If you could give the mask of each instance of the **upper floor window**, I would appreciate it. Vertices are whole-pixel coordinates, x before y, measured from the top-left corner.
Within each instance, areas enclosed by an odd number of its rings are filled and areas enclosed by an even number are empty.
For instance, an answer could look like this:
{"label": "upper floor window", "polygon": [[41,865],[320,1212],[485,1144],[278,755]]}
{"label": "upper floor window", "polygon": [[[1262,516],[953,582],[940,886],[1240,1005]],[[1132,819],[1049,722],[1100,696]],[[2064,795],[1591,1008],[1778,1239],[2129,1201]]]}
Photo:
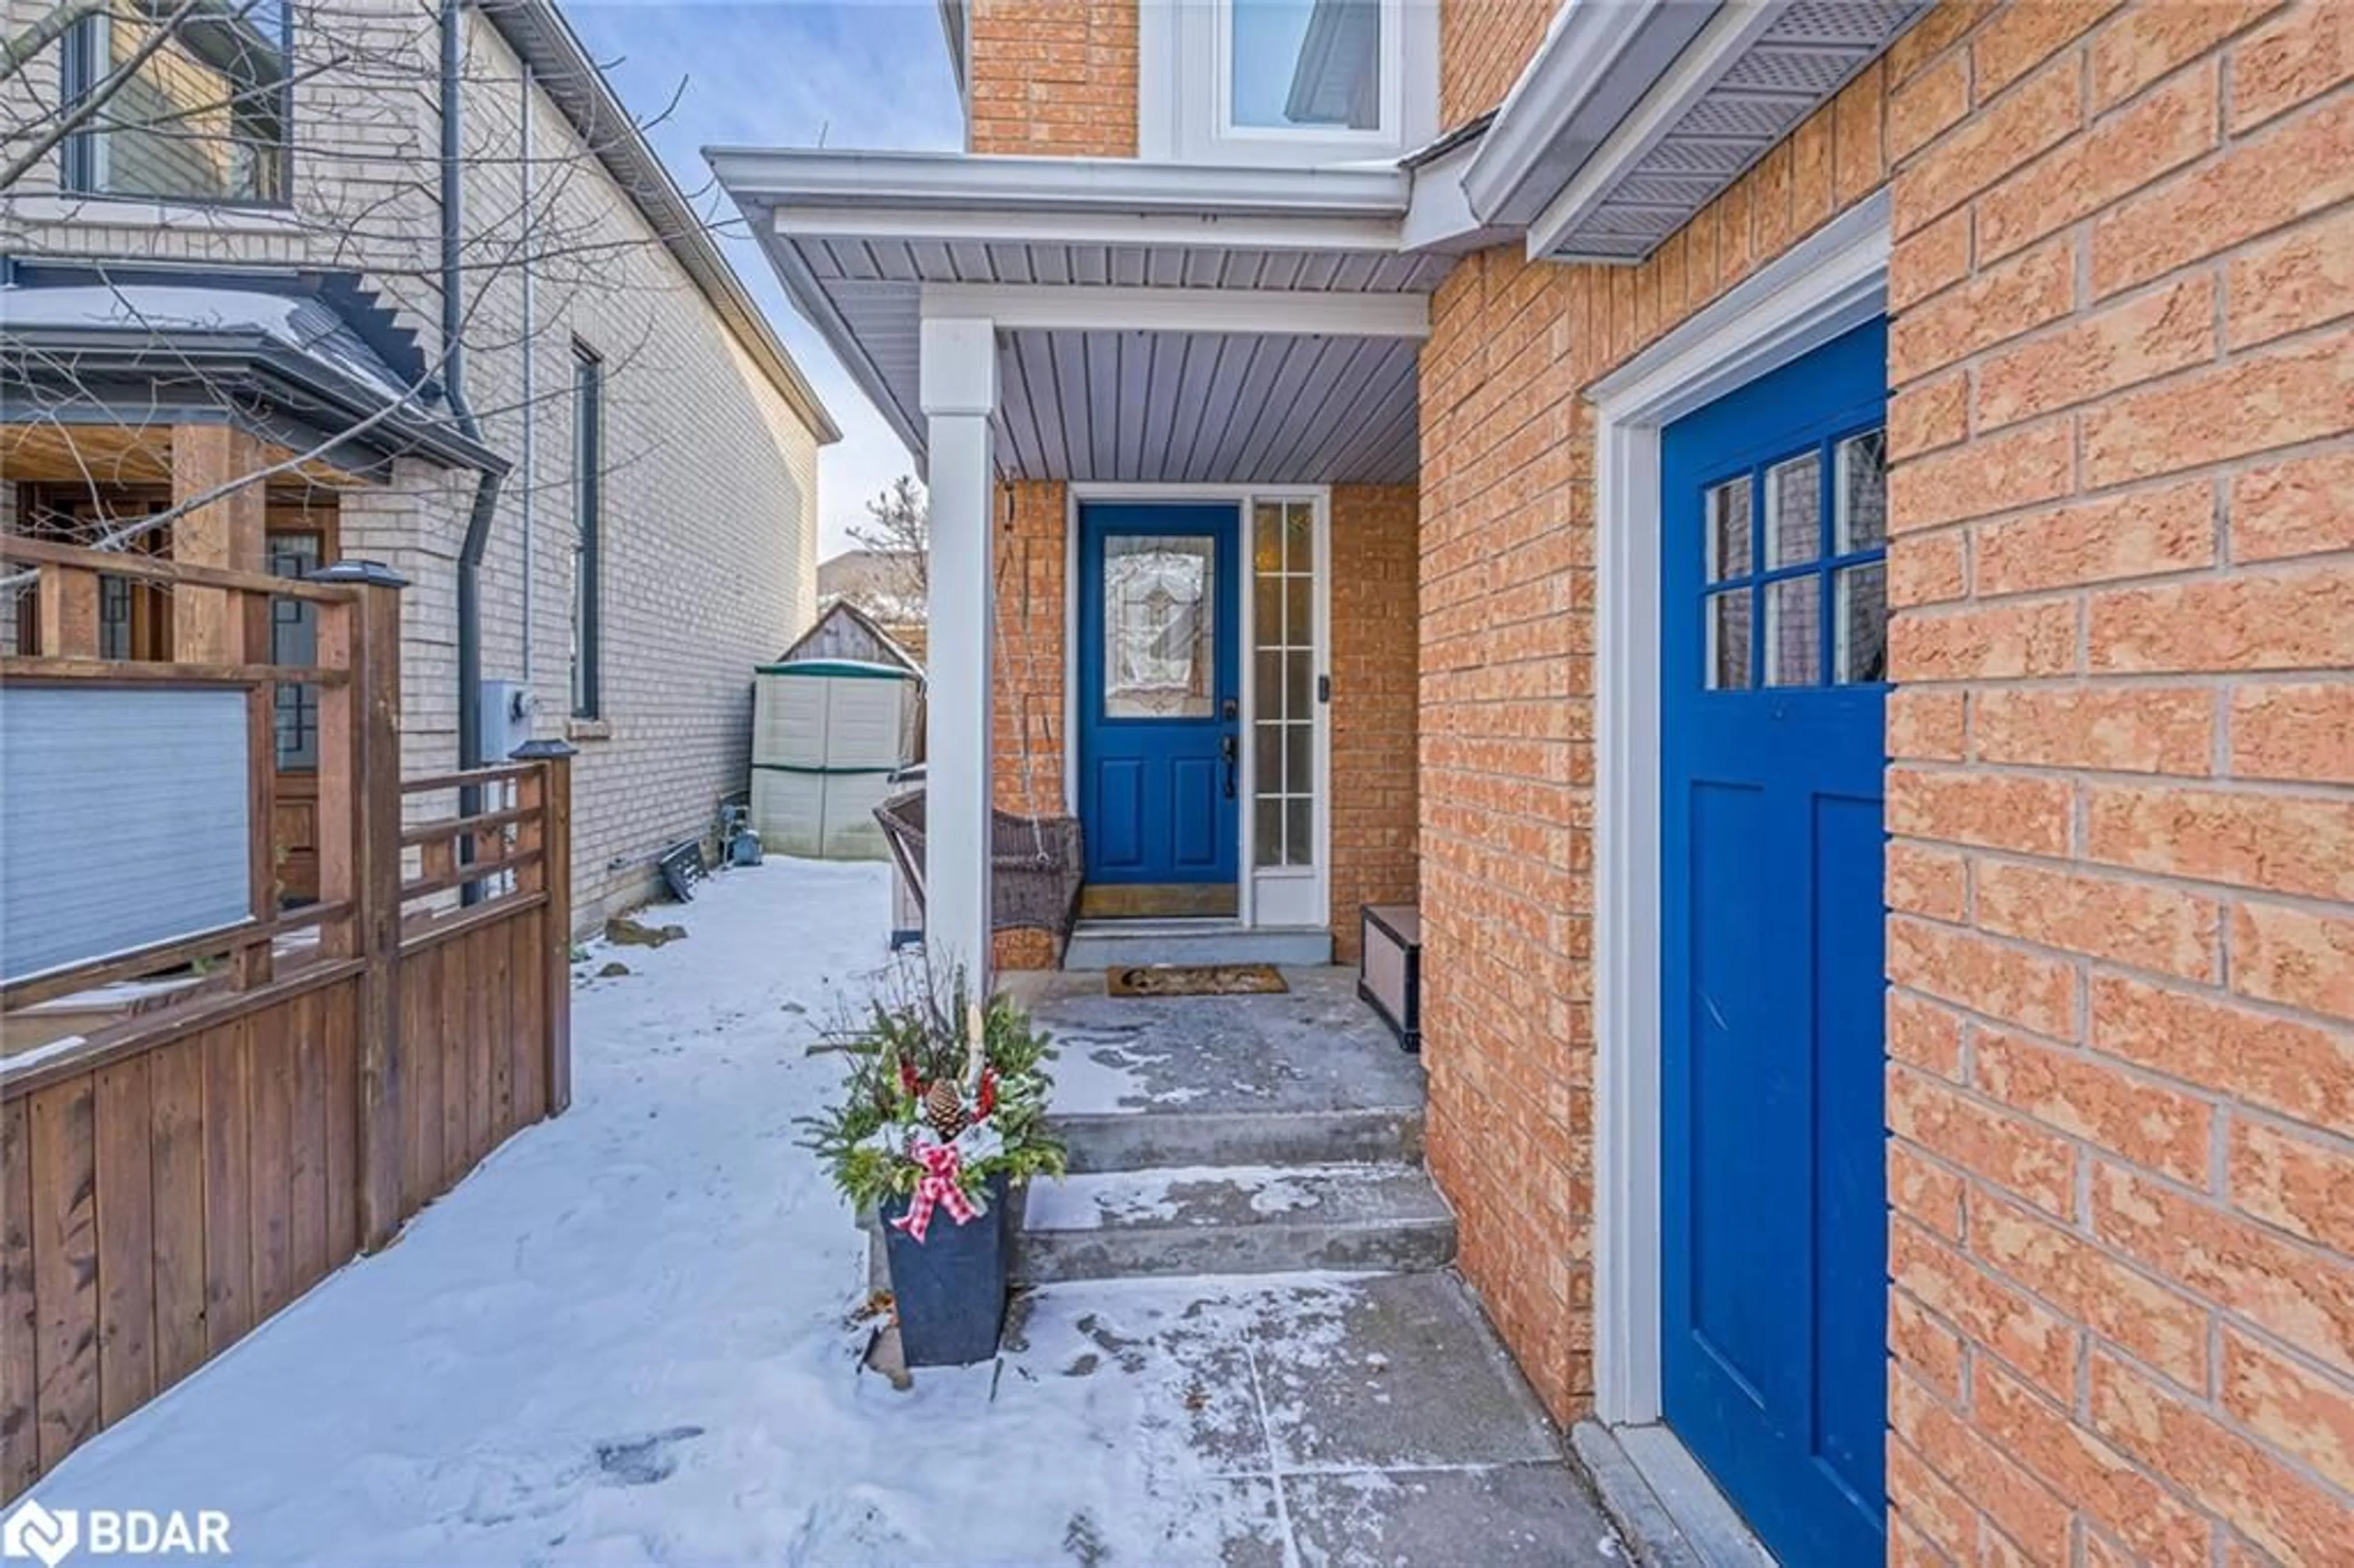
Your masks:
{"label": "upper floor window", "polygon": [[90,17],[73,35],[65,54],[64,91],[69,108],[97,102],[94,111],[65,150],[64,184],[71,192],[179,201],[272,204],[285,200],[290,156],[292,14],[287,0],[228,0],[186,8],[135,2]]}
{"label": "upper floor window", "polygon": [[1241,130],[1379,132],[1383,127],[1384,27],[1382,0],[1231,0],[1229,10],[1229,124]]}
{"label": "upper floor window", "polygon": [[1144,0],[1140,17],[1139,143],[1146,159],[1218,164],[1275,164],[1299,166],[1394,157],[1427,141],[1437,131],[1437,5],[1418,0]]}

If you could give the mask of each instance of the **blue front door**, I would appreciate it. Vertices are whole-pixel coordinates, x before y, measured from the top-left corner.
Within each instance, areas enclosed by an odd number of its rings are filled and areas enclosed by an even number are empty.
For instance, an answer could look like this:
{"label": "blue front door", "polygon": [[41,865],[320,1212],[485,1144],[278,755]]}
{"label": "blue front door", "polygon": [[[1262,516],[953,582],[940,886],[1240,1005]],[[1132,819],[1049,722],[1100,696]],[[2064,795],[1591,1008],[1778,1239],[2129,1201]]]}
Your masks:
{"label": "blue front door", "polygon": [[1668,1421],[1782,1562],[1829,1568],[1882,1561],[1885,1308],[1882,875],[1885,623],[1884,324],[1866,325],[1670,426],[1662,434],[1662,1393]]}
{"label": "blue front door", "polygon": [[1091,503],[1081,506],[1077,645],[1079,800],[1089,884],[1161,885],[1233,884],[1238,873],[1235,749],[1238,739],[1236,505]]}

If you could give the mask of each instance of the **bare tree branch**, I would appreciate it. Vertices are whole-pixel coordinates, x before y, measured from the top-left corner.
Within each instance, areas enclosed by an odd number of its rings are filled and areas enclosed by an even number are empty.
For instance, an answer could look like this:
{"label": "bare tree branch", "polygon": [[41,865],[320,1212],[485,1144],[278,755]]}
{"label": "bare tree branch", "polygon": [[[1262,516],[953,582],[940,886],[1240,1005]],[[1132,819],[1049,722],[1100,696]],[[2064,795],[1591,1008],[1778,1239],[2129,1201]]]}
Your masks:
{"label": "bare tree branch", "polygon": [[37,56],[84,20],[107,10],[106,0],[69,0],[11,37],[0,48],[0,82],[13,78]]}
{"label": "bare tree branch", "polygon": [[49,128],[37,134],[27,149],[0,169],[0,191],[12,190],[18,181],[66,139],[94,118],[160,49],[174,39],[182,23],[197,9],[202,0],[182,0],[167,18],[153,26],[130,57],[81,96]]}

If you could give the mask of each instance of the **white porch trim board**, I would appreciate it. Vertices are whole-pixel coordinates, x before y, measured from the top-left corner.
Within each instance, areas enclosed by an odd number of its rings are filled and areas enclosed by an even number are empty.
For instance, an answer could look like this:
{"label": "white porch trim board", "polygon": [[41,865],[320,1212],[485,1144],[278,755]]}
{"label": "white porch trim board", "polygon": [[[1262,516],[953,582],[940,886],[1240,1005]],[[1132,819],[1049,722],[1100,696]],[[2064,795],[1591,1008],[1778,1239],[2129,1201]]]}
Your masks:
{"label": "white porch trim board", "polygon": [[1229,333],[1426,339],[1430,330],[1428,296],[1417,293],[1360,293],[1300,289],[1241,291],[1204,287],[1086,284],[1008,284],[927,282],[921,287],[924,315],[987,317],[1002,329]]}
{"label": "white porch trim board", "polygon": [[[1597,409],[1596,845],[1595,1366],[1596,1417],[1611,1426],[1652,1426],[1660,1422],[1660,916],[1659,897],[1661,705],[1656,652],[1660,633],[1659,441],[1663,426],[1884,313],[1891,238],[1885,190],[1846,211],[1592,387]],[[1649,1437],[1629,1454],[1659,1451]]]}
{"label": "white porch trim board", "polygon": [[944,317],[923,322],[922,401],[929,433],[931,546],[927,754],[925,897],[927,948],[936,976],[965,970],[976,996],[987,996],[991,986],[991,922],[993,615],[992,524],[995,470],[991,423],[999,397],[994,326],[987,319]]}

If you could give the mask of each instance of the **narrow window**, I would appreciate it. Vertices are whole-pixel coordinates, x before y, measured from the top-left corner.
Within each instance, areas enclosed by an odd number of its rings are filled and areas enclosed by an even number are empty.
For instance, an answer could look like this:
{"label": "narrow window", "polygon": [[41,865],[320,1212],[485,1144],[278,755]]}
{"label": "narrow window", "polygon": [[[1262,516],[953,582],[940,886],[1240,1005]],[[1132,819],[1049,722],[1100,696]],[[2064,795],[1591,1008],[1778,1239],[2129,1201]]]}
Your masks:
{"label": "narrow window", "polygon": [[1253,522],[1253,740],[1254,863],[1259,869],[1313,866],[1315,857],[1314,670],[1316,651],[1313,607],[1313,503],[1305,501],[1256,503]]}
{"label": "narrow window", "polygon": [[1230,122],[1236,130],[1376,132],[1382,129],[1383,0],[1230,0]]}
{"label": "narrow window", "polygon": [[572,710],[575,717],[594,718],[601,713],[600,652],[600,610],[603,384],[601,361],[591,350],[575,343],[574,459],[575,535],[570,658]]}
{"label": "narrow window", "polygon": [[154,40],[169,12],[132,6],[101,10],[69,37],[63,58],[64,104],[68,111],[99,101],[86,126],[65,147],[62,183],[68,190],[86,194],[208,203],[280,204],[286,200],[291,152],[292,13],[284,0],[246,0],[236,5],[200,8],[181,16],[160,45]]}

